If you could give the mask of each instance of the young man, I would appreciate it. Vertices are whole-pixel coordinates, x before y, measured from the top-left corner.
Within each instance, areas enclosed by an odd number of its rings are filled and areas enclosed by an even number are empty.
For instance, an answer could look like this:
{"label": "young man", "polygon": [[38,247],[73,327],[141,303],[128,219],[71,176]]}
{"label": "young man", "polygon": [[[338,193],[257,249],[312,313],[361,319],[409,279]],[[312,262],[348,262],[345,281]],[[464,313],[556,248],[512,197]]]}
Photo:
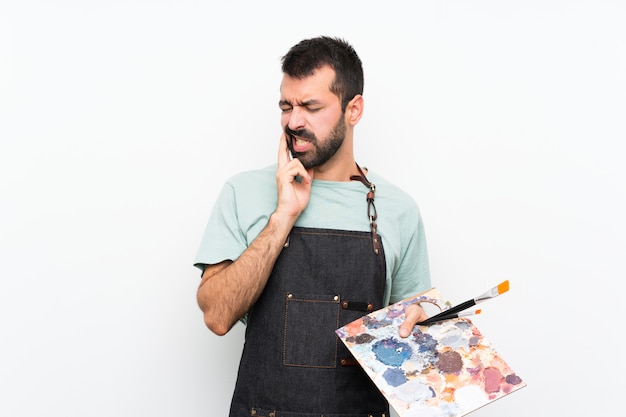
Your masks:
{"label": "young man", "polygon": [[[333,331],[373,310],[431,288],[424,231],[418,207],[409,195],[356,163],[353,151],[353,135],[364,109],[362,63],[354,49],[343,40],[326,36],[300,41],[282,59],[283,76],[279,103],[283,132],[278,145],[278,163],[269,167],[238,174],[227,181],[211,214],[195,263],[203,272],[197,298],[207,326],[218,335],[226,334],[239,319],[246,324],[246,338],[230,413],[230,417],[251,416],[297,417],[320,416],[388,416],[388,404]],[[416,323],[428,317],[416,304],[408,309],[399,336],[408,337]]]}

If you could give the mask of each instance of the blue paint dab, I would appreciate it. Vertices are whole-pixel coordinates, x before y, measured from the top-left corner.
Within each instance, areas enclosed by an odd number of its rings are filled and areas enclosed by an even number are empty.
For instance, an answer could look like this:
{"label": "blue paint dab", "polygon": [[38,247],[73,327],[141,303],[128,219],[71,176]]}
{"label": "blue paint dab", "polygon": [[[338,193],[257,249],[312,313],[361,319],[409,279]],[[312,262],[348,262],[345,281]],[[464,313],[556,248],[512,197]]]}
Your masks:
{"label": "blue paint dab", "polygon": [[438,344],[437,340],[430,335],[420,332],[414,334],[414,339],[419,345],[419,351],[422,352],[435,351]]}
{"label": "blue paint dab", "polygon": [[401,369],[397,368],[388,368],[383,374],[385,381],[391,386],[396,387],[405,383],[407,379],[404,373]]}
{"label": "blue paint dab", "polygon": [[471,324],[465,321],[460,321],[458,322],[454,325],[462,330],[466,330],[469,329],[470,325]]}
{"label": "blue paint dab", "polygon": [[392,338],[388,338],[377,342],[372,346],[372,351],[376,356],[378,360],[388,366],[399,366],[412,355],[412,350],[409,344],[398,341]]}

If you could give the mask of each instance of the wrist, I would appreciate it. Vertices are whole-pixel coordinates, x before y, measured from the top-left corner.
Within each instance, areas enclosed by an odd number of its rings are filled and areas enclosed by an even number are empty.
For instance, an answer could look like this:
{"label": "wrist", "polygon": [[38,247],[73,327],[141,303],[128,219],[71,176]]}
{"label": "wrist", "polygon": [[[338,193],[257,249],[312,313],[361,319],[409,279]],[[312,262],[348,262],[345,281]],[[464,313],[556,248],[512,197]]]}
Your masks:
{"label": "wrist", "polygon": [[271,214],[268,222],[268,226],[277,234],[283,236],[281,235],[287,236],[296,222],[298,216],[294,216],[277,210]]}

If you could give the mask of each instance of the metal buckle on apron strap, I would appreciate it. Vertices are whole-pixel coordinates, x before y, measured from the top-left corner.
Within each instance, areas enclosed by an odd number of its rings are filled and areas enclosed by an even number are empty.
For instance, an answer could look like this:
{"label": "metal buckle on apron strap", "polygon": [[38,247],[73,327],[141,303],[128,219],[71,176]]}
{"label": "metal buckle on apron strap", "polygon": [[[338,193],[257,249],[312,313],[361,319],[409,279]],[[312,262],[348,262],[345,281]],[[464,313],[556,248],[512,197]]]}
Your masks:
{"label": "metal buckle on apron strap", "polygon": [[376,219],[377,221],[377,211],[374,203],[375,191],[375,185],[368,180],[365,175],[363,171],[357,163],[356,166],[360,174],[361,175],[356,175],[350,176],[350,180],[357,180],[361,182],[366,186],[370,188],[366,198],[368,203],[368,215],[372,237],[373,247],[374,252],[377,256],[379,254],[380,248],[378,240]]}

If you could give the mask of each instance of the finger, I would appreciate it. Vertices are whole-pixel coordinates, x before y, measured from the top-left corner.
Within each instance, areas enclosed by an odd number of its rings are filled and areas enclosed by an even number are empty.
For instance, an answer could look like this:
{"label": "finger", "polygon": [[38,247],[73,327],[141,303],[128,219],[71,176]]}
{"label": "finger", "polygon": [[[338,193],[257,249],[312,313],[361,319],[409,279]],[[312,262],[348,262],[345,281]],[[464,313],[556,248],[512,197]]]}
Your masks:
{"label": "finger", "polygon": [[288,164],[291,159],[290,156],[290,152],[287,145],[287,135],[283,132],[280,138],[278,153],[278,167],[279,169],[283,167]]}
{"label": "finger", "polygon": [[306,173],[308,174],[303,177],[306,183],[311,183],[314,176],[314,169],[312,168],[308,168],[310,169],[306,169]]}
{"label": "finger", "polygon": [[412,332],[414,327],[415,327],[415,323],[411,324],[407,321],[405,320],[401,326],[400,325],[399,333],[400,337],[405,338],[409,336]]}
{"label": "finger", "polygon": [[428,317],[424,310],[417,304],[413,304],[408,306],[405,312],[405,319],[400,327],[399,331],[399,335],[404,338],[409,336],[413,331],[416,324],[424,320]]}
{"label": "finger", "polygon": [[306,184],[311,184],[313,176],[314,170],[313,168],[307,169],[304,168],[300,162],[300,167],[302,168],[298,170],[298,172],[294,178],[295,181],[301,184],[303,183]]}
{"label": "finger", "polygon": [[280,170],[280,176],[287,182],[293,182],[309,184],[311,183],[314,170],[313,168],[305,169],[301,162],[296,158],[292,159],[284,166]]}
{"label": "finger", "polygon": [[296,182],[310,184],[312,181],[314,170],[313,168],[305,169],[301,162],[296,158],[292,158],[291,153],[288,147],[289,136],[283,131],[280,138],[278,154],[278,171],[285,171],[286,167],[291,176],[288,182],[292,182],[295,180]]}
{"label": "finger", "polygon": [[313,168],[305,169],[301,162],[296,158],[290,163],[294,165],[296,169],[294,177],[294,181],[300,184],[304,183],[305,184],[311,184],[313,176],[314,170]]}

